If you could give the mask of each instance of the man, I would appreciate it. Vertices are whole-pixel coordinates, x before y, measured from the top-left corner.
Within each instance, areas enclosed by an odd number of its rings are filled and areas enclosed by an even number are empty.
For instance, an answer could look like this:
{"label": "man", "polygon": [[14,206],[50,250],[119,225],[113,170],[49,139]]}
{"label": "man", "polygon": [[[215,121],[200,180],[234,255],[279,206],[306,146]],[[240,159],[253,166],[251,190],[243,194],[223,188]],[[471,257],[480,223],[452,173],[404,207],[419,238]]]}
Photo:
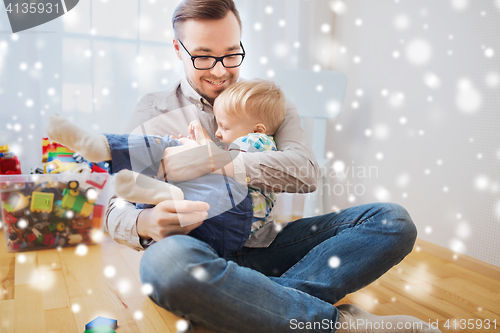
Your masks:
{"label": "man", "polygon": [[[387,332],[434,332],[424,323],[413,317],[401,316],[377,317],[351,305],[333,306],[346,295],[368,285],[404,258],[412,249],[417,231],[405,209],[397,204],[373,204],[354,207],[334,213],[279,225],[270,219],[258,232],[253,234],[241,250],[221,258],[205,243],[186,235],[201,224],[209,209],[204,202],[164,201],[151,209],[139,210],[129,203],[121,208],[113,197],[107,212],[107,227],[115,240],[137,250],[147,249],[142,259],[140,271],[142,282],[153,286],[150,296],[155,303],[177,315],[216,331],[231,332],[288,332],[297,330],[311,332],[373,332],[368,328],[351,324],[360,318],[379,328],[382,322],[396,328],[397,323],[412,323],[416,329],[387,330]],[[142,125],[153,135],[175,134],[192,120],[199,119],[213,141],[218,141],[214,134],[217,129],[212,108],[214,99],[227,87],[238,80],[240,67],[227,60],[245,52],[241,41],[241,21],[232,0],[185,0],[178,5],[173,17],[175,37],[173,44],[178,57],[183,63],[186,77],[170,90],[147,95],[139,102],[128,127],[128,132]],[[181,160],[186,147],[166,148],[164,163],[168,180],[179,181],[193,179],[223,165],[228,176],[261,190],[286,188],[290,191],[313,191],[316,187],[318,167],[311,149],[306,144],[297,110],[289,103],[286,118],[274,137],[280,152],[241,154],[233,159],[227,152],[211,147],[210,155],[202,154],[193,161]],[[168,114],[176,122],[161,122],[156,119]],[[181,228],[179,220],[197,222]],[[302,166],[308,169],[307,174],[294,172]],[[151,239],[157,242],[149,246]]]}

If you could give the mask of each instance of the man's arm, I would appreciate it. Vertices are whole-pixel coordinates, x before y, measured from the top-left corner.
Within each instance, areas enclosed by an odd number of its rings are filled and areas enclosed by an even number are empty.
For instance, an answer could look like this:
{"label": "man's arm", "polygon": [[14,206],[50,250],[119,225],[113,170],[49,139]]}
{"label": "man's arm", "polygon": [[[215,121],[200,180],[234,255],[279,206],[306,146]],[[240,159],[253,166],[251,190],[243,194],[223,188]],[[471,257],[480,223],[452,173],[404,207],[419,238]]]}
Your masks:
{"label": "man's arm", "polygon": [[299,193],[306,193],[315,191],[317,187],[320,170],[313,152],[307,141],[306,137],[301,125],[301,120],[295,107],[291,102],[287,100],[287,113],[285,119],[274,136],[279,152],[272,151],[258,152],[250,154],[240,153],[233,162],[234,172],[235,178],[246,178],[248,187],[260,189],[264,191],[284,192]]}
{"label": "man's arm", "polygon": [[[207,218],[209,206],[207,203],[198,201],[178,200],[179,201],[167,200],[161,202],[153,208],[145,209],[136,209],[134,204],[121,199],[115,195],[111,198],[106,215],[106,226],[114,241],[127,246],[135,250],[140,251],[145,249],[151,240],[159,241],[162,239],[171,235],[182,234],[187,234],[194,229],[201,225],[203,220]],[[188,225],[181,227],[179,220]]]}

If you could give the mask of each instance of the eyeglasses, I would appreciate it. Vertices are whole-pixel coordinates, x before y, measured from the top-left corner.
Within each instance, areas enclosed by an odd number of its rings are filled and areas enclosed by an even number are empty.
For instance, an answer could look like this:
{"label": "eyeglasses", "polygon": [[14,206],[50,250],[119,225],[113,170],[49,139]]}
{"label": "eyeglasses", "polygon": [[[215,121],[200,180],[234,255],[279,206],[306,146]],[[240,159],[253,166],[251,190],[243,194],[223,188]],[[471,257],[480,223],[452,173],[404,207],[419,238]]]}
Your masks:
{"label": "eyeglasses", "polygon": [[220,61],[225,68],[232,68],[239,67],[243,61],[245,55],[245,51],[240,40],[240,43],[243,53],[238,53],[226,55],[221,57],[207,56],[192,56],[180,40],[178,39],[179,42],[191,58],[194,68],[200,70],[207,70],[212,68]]}

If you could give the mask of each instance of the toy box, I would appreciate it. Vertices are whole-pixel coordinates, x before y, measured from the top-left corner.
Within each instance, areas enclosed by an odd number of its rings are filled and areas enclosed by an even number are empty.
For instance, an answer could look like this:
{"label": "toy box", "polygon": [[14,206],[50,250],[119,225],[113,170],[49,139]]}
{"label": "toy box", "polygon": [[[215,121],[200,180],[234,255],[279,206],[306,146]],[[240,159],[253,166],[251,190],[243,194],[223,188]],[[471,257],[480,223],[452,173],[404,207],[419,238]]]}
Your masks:
{"label": "toy box", "polygon": [[63,173],[59,174],[11,175],[0,175],[1,213],[4,232],[8,251],[13,252],[72,246],[80,244],[97,244],[102,237],[103,218],[106,202],[102,199],[105,187],[109,177],[108,173]]}

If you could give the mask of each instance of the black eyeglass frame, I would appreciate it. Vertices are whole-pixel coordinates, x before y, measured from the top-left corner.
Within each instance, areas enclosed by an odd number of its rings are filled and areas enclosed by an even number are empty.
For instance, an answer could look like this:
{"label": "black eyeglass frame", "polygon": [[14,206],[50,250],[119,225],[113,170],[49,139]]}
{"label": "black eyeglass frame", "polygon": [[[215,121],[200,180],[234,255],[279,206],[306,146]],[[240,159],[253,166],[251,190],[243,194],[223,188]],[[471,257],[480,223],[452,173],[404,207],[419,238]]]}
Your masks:
{"label": "black eyeglass frame", "polygon": [[[240,45],[242,49],[243,53],[236,53],[227,55],[220,57],[210,56],[206,55],[200,56],[192,56],[190,53],[179,39],[177,39],[178,41],[191,58],[193,65],[194,68],[198,70],[207,70],[211,69],[216,66],[217,62],[221,62],[222,65],[226,68],[235,68],[241,66],[246,54],[243,46],[241,41],[240,40]],[[215,61],[211,67],[207,68],[197,68],[195,65],[195,59],[198,58],[211,58],[215,59]],[[232,56],[236,56],[234,55],[241,55],[242,57],[241,61],[238,65],[234,66],[226,66],[223,61],[224,58]]]}

